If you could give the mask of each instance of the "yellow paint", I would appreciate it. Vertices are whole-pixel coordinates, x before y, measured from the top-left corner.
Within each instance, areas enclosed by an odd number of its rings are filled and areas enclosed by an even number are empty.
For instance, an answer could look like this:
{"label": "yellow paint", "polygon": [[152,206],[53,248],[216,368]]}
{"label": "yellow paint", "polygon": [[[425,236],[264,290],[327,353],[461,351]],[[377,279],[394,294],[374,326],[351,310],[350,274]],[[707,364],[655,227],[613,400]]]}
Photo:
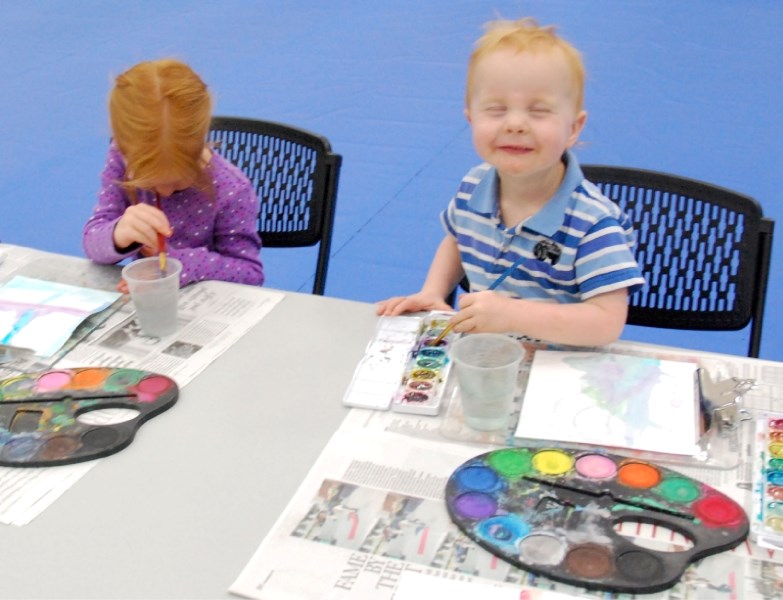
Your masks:
{"label": "yellow paint", "polygon": [[570,454],[557,450],[544,450],[535,454],[532,461],[534,468],[544,475],[561,475],[570,471],[574,463],[574,459]]}

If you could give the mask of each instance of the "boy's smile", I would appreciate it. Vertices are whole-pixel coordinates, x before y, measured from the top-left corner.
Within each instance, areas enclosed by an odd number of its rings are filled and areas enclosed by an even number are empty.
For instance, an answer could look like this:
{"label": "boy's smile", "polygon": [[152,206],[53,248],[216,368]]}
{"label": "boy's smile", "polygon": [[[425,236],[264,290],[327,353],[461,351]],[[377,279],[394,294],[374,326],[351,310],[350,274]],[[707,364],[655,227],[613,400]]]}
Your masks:
{"label": "boy's smile", "polygon": [[501,48],[484,57],[477,63],[466,115],[472,127],[474,145],[480,157],[497,168],[501,177],[520,177],[534,181],[551,178],[554,172],[560,173],[562,154],[577,141],[586,118],[584,111],[577,112],[573,77],[565,58],[559,50],[519,52],[513,49]]}

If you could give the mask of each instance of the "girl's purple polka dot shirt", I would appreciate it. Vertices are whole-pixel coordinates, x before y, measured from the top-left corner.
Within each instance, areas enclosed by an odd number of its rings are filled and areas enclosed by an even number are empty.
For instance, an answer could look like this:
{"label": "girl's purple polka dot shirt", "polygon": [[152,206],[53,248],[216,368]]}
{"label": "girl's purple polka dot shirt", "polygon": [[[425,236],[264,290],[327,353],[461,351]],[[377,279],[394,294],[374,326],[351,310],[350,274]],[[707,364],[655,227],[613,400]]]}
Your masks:
{"label": "girl's purple polka dot shirt", "polygon": [[[194,188],[179,191],[161,200],[161,206],[174,231],[167,244],[167,255],[181,260],[183,267],[180,282],[182,286],[198,281],[212,279],[255,285],[263,285],[264,273],[260,257],[261,241],[256,229],[259,203],[252,184],[243,172],[214,151],[207,170],[214,187],[214,197]],[[94,261],[103,264],[114,264],[137,253],[139,249],[136,245],[125,252],[118,251],[113,242],[114,227],[131,203],[124,189],[117,183],[125,178],[125,163],[116,146],[112,143],[102,175],[98,202],[83,231],[83,245],[86,255]],[[136,201],[154,204],[154,194],[140,189]]]}

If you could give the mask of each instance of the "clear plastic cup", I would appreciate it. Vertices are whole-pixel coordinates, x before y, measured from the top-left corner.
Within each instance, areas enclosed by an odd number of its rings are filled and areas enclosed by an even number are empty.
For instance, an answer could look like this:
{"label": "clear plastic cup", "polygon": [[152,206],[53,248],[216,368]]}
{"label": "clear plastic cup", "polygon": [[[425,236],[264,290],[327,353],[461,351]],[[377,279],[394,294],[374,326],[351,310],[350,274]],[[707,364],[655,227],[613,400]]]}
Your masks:
{"label": "clear plastic cup", "polygon": [[177,323],[177,312],[179,297],[179,280],[182,267],[180,260],[167,257],[165,273],[161,274],[159,256],[138,259],[122,268],[122,276],[127,283],[136,312],[136,317],[142,332],[147,335],[155,337],[163,337],[176,331]]}
{"label": "clear plastic cup", "polygon": [[478,430],[493,431],[508,426],[513,400],[516,392],[519,369],[524,354],[519,342],[503,334],[469,334],[460,338],[452,345],[451,354],[457,379],[466,425]]}

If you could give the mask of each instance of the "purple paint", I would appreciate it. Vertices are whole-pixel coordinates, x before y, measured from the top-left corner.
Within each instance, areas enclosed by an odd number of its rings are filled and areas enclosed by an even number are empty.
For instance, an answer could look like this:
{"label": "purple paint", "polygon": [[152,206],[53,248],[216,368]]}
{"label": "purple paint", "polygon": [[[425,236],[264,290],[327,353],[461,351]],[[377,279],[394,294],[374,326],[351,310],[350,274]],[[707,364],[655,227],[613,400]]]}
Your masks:
{"label": "purple paint", "polygon": [[492,495],[478,492],[467,492],[455,498],[453,503],[453,507],[460,517],[468,519],[480,519],[487,518],[494,515],[497,509],[497,501]]}

